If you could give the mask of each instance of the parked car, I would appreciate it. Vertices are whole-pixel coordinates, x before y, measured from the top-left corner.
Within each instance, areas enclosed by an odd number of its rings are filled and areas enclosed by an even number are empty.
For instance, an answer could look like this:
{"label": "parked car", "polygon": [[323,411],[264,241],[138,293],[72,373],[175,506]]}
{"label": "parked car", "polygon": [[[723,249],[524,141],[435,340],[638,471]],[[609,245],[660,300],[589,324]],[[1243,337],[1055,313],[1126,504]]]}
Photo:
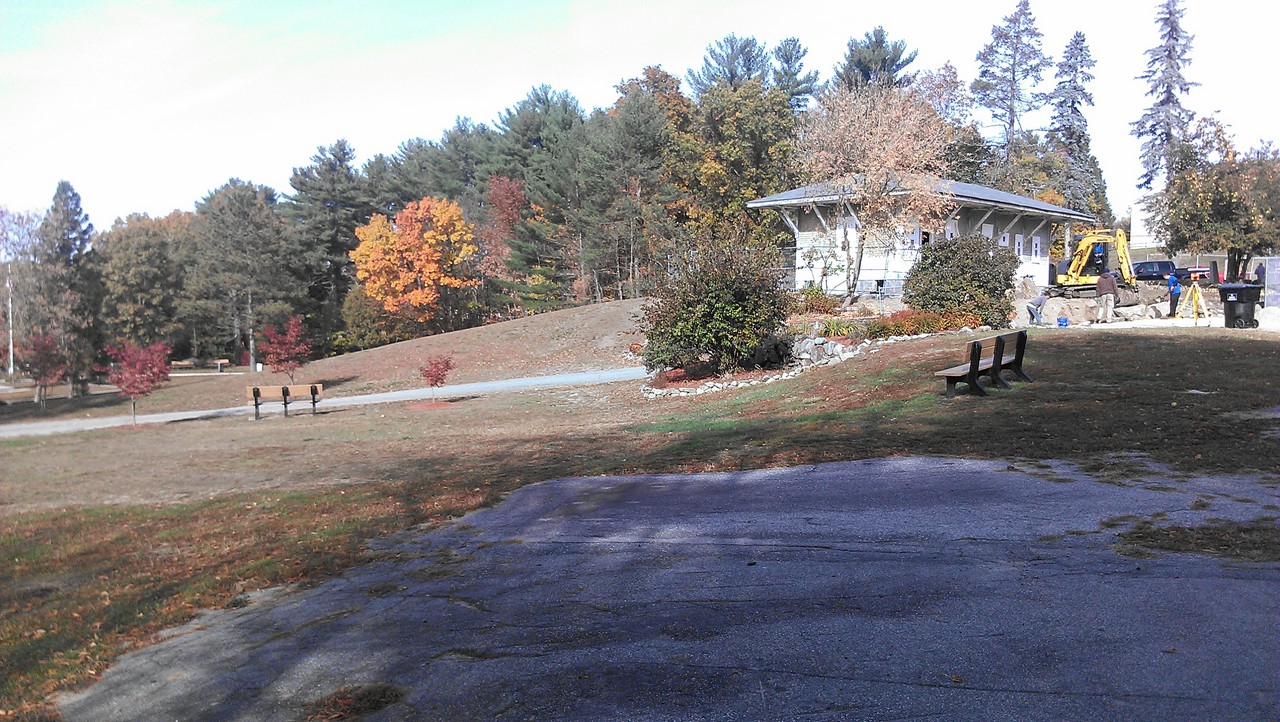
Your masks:
{"label": "parked car", "polygon": [[1200,282],[1202,286],[1215,285],[1221,282],[1221,278],[1215,279],[1210,278],[1211,268],[1206,266],[1193,266],[1191,267],[1175,269],[1175,274],[1180,280],[1183,285],[1189,285],[1193,276]]}
{"label": "parked car", "polygon": [[1153,261],[1144,261],[1133,264],[1133,271],[1137,280],[1158,281],[1163,280],[1170,274],[1176,274],[1176,268],[1174,262],[1169,260],[1157,260]]}

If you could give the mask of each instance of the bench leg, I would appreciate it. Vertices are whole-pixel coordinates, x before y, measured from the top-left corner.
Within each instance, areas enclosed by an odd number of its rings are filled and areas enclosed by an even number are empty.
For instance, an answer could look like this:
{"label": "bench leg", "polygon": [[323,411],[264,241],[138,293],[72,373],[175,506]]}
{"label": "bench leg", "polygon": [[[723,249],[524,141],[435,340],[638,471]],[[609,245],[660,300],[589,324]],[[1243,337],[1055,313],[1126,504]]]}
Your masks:
{"label": "bench leg", "polygon": [[1017,366],[1008,366],[1008,370],[1012,371],[1018,379],[1027,382],[1033,382],[1032,378],[1022,370],[1021,365]]}
{"label": "bench leg", "polygon": [[986,374],[990,379],[993,386],[997,386],[1004,389],[1008,389],[1012,388],[1008,382],[1002,378],[998,369],[994,367]]}
{"label": "bench leg", "polygon": [[256,397],[254,399],[255,421],[260,420],[260,399]]}
{"label": "bench leg", "polygon": [[311,398],[312,412],[313,416],[316,415],[317,399],[314,393]]}
{"label": "bench leg", "polygon": [[980,382],[981,374],[972,374],[963,379],[969,385],[969,392],[975,395],[984,396],[988,395],[987,391]]}

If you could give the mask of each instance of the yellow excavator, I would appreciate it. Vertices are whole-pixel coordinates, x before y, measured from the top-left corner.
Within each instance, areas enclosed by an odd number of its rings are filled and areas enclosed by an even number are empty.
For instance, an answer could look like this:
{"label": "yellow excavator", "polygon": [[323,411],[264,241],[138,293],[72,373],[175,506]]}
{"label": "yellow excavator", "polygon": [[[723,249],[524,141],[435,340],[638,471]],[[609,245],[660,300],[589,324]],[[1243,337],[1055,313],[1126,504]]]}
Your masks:
{"label": "yellow excavator", "polygon": [[1050,295],[1072,298],[1087,298],[1096,296],[1096,286],[1102,272],[1106,270],[1116,274],[1119,291],[1118,305],[1124,306],[1138,303],[1138,284],[1132,268],[1127,236],[1122,229],[1093,229],[1075,237],[1076,245],[1068,267],[1064,272],[1056,273],[1049,288]]}

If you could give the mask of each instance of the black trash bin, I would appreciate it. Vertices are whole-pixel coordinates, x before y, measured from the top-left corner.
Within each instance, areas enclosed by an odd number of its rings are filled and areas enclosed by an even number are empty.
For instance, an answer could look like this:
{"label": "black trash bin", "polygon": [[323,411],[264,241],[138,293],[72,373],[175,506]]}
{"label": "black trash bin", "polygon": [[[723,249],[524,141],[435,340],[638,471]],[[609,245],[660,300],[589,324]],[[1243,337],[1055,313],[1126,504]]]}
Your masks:
{"label": "black trash bin", "polygon": [[1250,284],[1231,283],[1219,285],[1219,291],[1221,300],[1224,306],[1225,324],[1227,328],[1257,328],[1259,324],[1255,317],[1255,309],[1260,297],[1263,286]]}

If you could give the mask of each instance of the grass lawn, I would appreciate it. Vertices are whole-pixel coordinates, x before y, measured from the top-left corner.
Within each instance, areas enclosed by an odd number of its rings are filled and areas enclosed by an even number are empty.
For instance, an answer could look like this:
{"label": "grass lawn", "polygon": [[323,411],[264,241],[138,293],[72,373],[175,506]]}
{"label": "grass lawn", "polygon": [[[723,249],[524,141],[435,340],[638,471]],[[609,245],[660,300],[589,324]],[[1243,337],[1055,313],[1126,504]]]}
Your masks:
{"label": "grass lawn", "polygon": [[[284,583],[310,584],[367,559],[365,540],[399,530],[439,522],[493,502],[520,485],[563,476],[746,469],[905,454],[1007,459],[1032,473],[1053,474],[1043,460],[1067,460],[1103,483],[1174,485],[1197,474],[1240,474],[1241,494],[1258,500],[1260,520],[1238,533],[1250,546],[1244,559],[1277,560],[1275,487],[1280,480],[1280,335],[1204,328],[1124,331],[1033,330],[1025,367],[1037,382],[979,397],[944,398],[933,371],[953,363],[966,337],[944,336],[880,346],[877,352],[783,382],[713,395],[645,401],[635,383],[465,399],[446,405],[403,404],[337,410],[314,417],[209,420],[0,442],[0,720],[17,713],[34,720],[52,714],[46,702],[51,693],[91,681],[120,654],[206,608],[241,604],[248,591]],[[1232,554],[1232,529],[1170,531],[1138,524],[1127,541],[1150,548]]]}

